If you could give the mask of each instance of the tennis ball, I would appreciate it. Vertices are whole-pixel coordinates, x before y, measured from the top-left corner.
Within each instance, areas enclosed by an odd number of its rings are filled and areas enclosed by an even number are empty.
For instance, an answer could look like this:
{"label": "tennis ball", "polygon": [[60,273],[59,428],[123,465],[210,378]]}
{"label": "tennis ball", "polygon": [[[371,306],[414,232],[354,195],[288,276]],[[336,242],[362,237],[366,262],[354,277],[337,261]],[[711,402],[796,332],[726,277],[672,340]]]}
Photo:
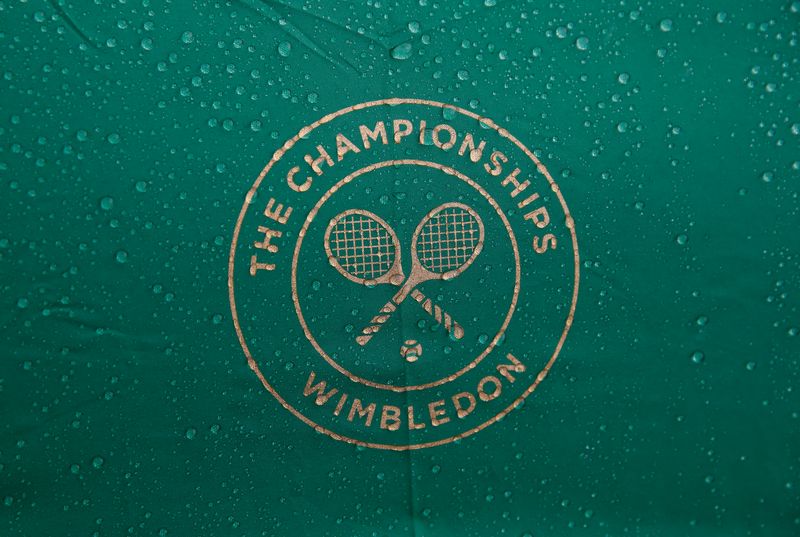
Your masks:
{"label": "tennis ball", "polygon": [[409,362],[415,362],[422,354],[422,346],[415,340],[406,340],[400,349],[400,355],[404,358]]}

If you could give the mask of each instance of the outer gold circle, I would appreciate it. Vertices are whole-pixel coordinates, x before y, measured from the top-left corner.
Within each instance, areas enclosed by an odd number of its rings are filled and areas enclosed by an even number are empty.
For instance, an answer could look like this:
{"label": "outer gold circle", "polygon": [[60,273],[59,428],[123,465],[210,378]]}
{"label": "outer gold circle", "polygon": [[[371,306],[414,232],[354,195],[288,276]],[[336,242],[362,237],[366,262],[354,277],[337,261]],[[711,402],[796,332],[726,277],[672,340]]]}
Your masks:
{"label": "outer gold circle", "polygon": [[[291,284],[293,301],[297,315],[306,337],[315,349],[330,365],[353,381],[375,388],[398,392],[422,390],[441,385],[451,381],[478,365],[494,348],[503,335],[514,313],[520,290],[521,268],[517,240],[508,220],[494,198],[472,179],[451,167],[432,162],[412,159],[399,159],[375,163],[353,172],[328,189],[309,212],[299,233],[292,259]],[[299,301],[296,278],[298,259],[304,237],[310,224],[323,204],[344,185],[364,174],[377,169],[398,165],[416,165],[438,169],[463,181],[477,190],[496,211],[509,235],[515,260],[515,282],[509,309],[499,330],[487,347],[473,360],[455,373],[432,382],[417,385],[397,386],[376,382],[357,376],[336,362],[322,347],[316,340],[306,322]]]}
{"label": "outer gold circle", "polygon": [[[580,260],[574,222],[560,189],[546,168],[528,148],[506,130],[500,127],[492,120],[460,107],[435,101],[409,98],[388,98],[350,106],[325,116],[319,120],[303,128],[274,153],[272,158],[261,172],[246,196],[235,225],[228,262],[228,287],[233,321],[237,336],[250,366],[266,389],[278,400],[280,404],[299,419],[319,432],[327,435],[334,439],[365,447],[398,451],[426,448],[446,444],[478,432],[506,416],[537,388],[539,384],[547,375],[558,356],[573,322],[579,288],[580,274]],[[272,167],[301,137],[305,136],[319,126],[353,111],[383,105],[399,105],[402,104],[416,104],[452,110],[477,120],[496,131],[503,137],[508,139],[527,155],[545,177],[559,200],[566,217],[566,224],[571,233],[574,261],[574,285],[571,305],[562,333],[550,359],[537,376],[535,381],[511,404],[496,415],[478,426],[453,436],[431,442],[403,445],[371,443],[340,435],[315,423],[286,402],[269,383],[261,372],[251,353],[243,336],[236,308],[233,277],[235,264],[234,259],[242,222],[253,196]]]}

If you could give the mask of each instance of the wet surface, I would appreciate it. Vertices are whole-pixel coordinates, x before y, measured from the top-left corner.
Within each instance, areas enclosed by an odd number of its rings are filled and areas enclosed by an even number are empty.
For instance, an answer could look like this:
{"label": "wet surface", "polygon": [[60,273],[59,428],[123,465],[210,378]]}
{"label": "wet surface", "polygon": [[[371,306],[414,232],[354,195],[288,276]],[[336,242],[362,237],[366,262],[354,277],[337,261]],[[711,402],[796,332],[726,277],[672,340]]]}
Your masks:
{"label": "wet surface", "polygon": [[[466,535],[792,536],[800,532],[798,392],[800,262],[798,29],[800,3],[790,1],[677,3],[445,1],[337,3],[245,0],[211,2],[33,0],[0,2],[1,95],[0,142],[0,410],[0,532],[4,535]],[[492,118],[523,141],[546,164],[569,202],[581,248],[581,291],[575,323],[558,361],[535,395],[495,426],[456,443],[403,455],[351,446],[312,431],[267,394],[245,361],[232,324],[227,285],[228,257],[234,223],[249,187],[275,151],[304,125],[351,104],[394,96],[440,100]],[[564,309],[544,325],[564,323]],[[406,309],[425,317],[417,303]]]}

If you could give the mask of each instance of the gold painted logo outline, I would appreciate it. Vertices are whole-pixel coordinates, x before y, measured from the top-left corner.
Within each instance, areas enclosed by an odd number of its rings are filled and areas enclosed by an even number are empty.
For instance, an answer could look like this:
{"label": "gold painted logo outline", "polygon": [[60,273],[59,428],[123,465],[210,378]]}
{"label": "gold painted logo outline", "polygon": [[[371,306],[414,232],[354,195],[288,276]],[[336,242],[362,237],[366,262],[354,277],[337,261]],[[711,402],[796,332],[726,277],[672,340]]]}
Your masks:
{"label": "gold painted logo outline", "polygon": [[[499,126],[492,120],[460,107],[432,100],[409,98],[386,98],[349,106],[327,115],[303,128],[276,151],[248,191],[236,221],[228,260],[228,289],[233,321],[237,335],[250,367],[263,385],[284,408],[315,430],[337,440],[364,447],[396,451],[416,450],[443,445],[474,434],[493,424],[507,415],[535,390],[549,372],[560,353],[574,320],[580,281],[580,259],[574,221],[559,187],[547,169],[531,151],[507,130]],[[258,189],[270,170],[297,142],[318,127],[346,114],[361,109],[385,105],[392,105],[413,104],[451,110],[474,119],[515,144],[535,165],[540,173],[545,177],[563,209],[566,219],[565,223],[571,234],[574,265],[574,281],[571,305],[560,337],[550,358],[531,385],[509,405],[494,416],[481,424],[453,436],[429,442],[402,445],[367,442],[335,433],[309,419],[287,402],[270,384],[264,376],[252,355],[243,335],[237,313],[234,285],[235,256],[241,226],[249,206]]]}

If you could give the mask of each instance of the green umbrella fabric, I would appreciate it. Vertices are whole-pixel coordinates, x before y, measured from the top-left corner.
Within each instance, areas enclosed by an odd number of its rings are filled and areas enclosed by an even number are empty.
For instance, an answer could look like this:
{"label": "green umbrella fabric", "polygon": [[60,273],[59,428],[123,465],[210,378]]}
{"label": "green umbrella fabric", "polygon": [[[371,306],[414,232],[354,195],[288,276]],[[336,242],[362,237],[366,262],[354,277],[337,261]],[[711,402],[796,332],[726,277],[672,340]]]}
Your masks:
{"label": "green umbrella fabric", "polygon": [[12,536],[210,535],[215,536],[793,536],[800,533],[800,399],[797,386],[800,334],[800,103],[798,31],[800,1],[688,2],[441,0],[341,2],[273,0],[123,1],[0,1],[0,201],[0,410],[0,534]]}

